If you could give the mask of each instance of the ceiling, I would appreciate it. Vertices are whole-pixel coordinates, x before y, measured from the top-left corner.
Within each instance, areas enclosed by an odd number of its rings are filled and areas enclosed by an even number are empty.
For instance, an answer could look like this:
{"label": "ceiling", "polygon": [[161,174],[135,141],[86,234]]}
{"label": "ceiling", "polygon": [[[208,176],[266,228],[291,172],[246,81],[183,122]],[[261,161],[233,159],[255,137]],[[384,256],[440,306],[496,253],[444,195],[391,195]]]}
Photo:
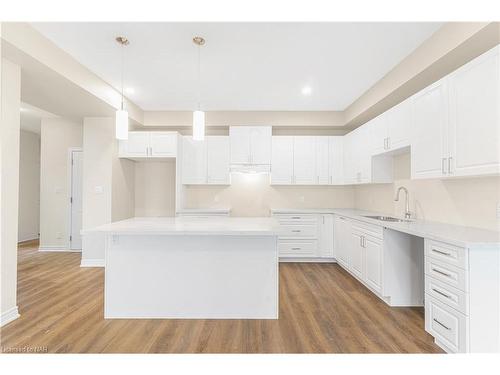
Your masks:
{"label": "ceiling", "polygon": [[[122,34],[130,40],[130,45],[125,48],[125,65],[124,86],[135,89],[127,97],[146,111],[163,110],[192,110],[196,108],[198,95],[197,64],[197,47],[190,41],[194,35],[202,35],[207,41],[201,52],[201,109],[211,111],[290,111],[328,111],[343,110],[367,90],[439,28],[442,23],[409,23],[32,23],[34,27],[85,66],[116,88],[120,89],[120,47],[113,39]],[[311,90],[306,96],[302,91],[306,87]]]}

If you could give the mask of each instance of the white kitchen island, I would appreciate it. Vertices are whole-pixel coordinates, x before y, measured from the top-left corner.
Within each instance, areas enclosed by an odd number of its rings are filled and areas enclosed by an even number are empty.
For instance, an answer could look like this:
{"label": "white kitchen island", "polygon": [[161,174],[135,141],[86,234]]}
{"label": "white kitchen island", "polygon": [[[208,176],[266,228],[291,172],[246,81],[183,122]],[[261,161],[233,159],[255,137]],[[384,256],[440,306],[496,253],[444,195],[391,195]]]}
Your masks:
{"label": "white kitchen island", "polygon": [[105,234],[106,240],[105,263],[105,293],[104,318],[248,319],[278,319],[278,267],[277,236],[279,225],[274,218],[249,218],[215,217],[206,218],[178,217],[174,218],[134,218],[116,222],[85,231],[87,233],[100,232]]}

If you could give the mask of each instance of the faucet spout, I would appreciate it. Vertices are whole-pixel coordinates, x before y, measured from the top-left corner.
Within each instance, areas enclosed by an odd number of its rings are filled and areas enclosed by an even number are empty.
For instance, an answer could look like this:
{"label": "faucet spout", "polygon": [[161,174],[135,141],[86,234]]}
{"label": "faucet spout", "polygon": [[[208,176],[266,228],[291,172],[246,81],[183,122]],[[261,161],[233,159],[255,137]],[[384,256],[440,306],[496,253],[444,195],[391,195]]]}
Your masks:
{"label": "faucet spout", "polygon": [[397,190],[396,195],[394,200],[397,201],[399,201],[399,195],[401,190],[403,190],[405,193],[405,217],[406,219],[410,219],[411,218],[411,214],[409,204],[409,193],[407,189],[404,186],[400,186]]}

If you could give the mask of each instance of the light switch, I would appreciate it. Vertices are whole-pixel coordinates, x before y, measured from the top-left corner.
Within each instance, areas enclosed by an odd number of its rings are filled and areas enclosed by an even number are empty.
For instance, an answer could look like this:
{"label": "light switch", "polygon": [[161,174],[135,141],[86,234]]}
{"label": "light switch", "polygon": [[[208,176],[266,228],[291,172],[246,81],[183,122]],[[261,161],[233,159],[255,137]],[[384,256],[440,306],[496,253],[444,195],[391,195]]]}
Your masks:
{"label": "light switch", "polygon": [[57,194],[61,194],[63,192],[63,188],[58,186],[57,185],[54,189],[54,193]]}
{"label": "light switch", "polygon": [[102,194],[103,192],[103,186],[98,186],[100,185],[94,187],[94,193],[98,194]]}

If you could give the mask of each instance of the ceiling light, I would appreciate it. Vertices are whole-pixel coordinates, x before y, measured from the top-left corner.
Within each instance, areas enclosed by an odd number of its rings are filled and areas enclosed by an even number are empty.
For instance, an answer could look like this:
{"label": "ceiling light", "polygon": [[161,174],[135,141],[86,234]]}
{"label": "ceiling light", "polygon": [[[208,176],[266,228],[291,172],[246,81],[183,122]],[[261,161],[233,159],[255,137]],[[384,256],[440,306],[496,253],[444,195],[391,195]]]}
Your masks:
{"label": "ceiling light", "polygon": [[123,47],[129,44],[128,38],[120,36],[115,39],[121,46],[121,101],[121,105],[120,109],[116,111],[115,118],[115,135],[116,139],[123,140],[128,140],[128,126],[129,128],[128,119],[128,112],[124,108],[124,89],[123,85],[124,57],[124,52]]}
{"label": "ceiling light", "polygon": [[134,88],[130,87],[126,87],[128,88],[125,88],[125,92],[128,94],[134,94],[135,92]]}
{"label": "ceiling light", "polygon": [[312,91],[312,88],[310,86],[306,86],[304,87],[303,87],[301,91],[303,95],[307,96],[311,95]]}
{"label": "ceiling light", "polygon": [[193,38],[193,42],[198,46],[198,69],[197,73],[198,79],[198,98],[197,109],[193,113],[193,140],[204,140],[205,134],[205,113],[201,110],[200,106],[201,88],[201,48],[205,43],[205,39],[198,36]]}

